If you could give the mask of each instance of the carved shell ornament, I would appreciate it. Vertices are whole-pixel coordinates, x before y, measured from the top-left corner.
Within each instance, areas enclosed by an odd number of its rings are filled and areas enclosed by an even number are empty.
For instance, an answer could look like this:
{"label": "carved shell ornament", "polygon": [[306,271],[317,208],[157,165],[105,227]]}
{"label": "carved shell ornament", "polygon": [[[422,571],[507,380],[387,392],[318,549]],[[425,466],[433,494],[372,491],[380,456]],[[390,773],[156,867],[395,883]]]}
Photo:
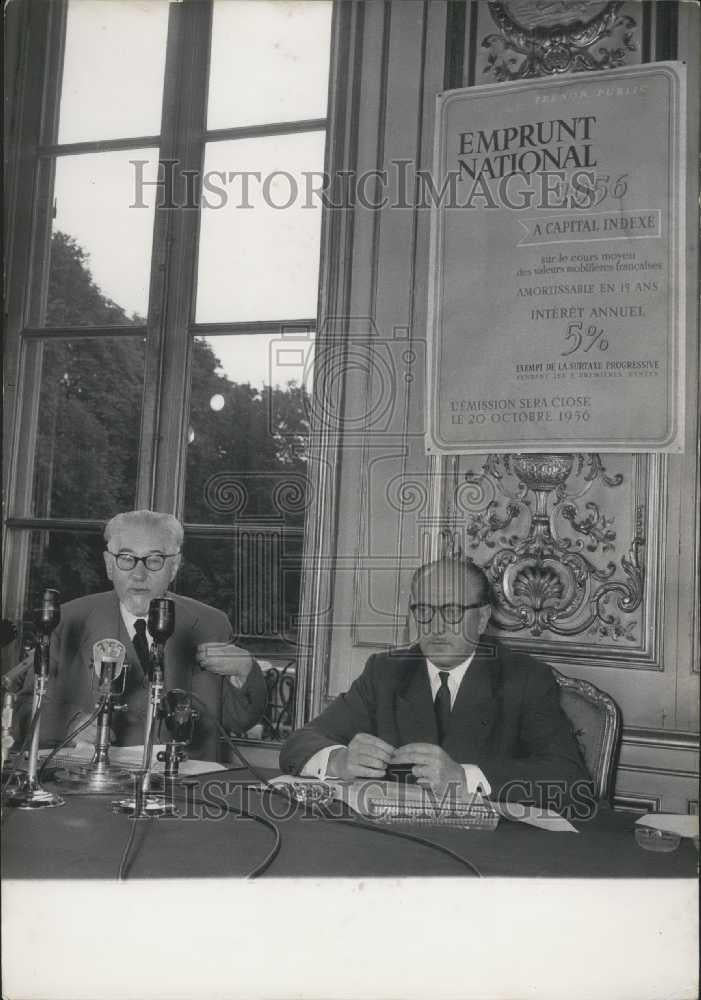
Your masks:
{"label": "carved shell ornament", "polygon": [[[444,552],[460,551],[460,536],[464,537],[466,549],[492,550],[493,554],[481,563],[494,589],[493,620],[499,629],[513,633],[528,631],[534,638],[541,635],[576,636],[589,632],[617,640],[635,641],[635,621],[625,619],[640,607],[644,590],[644,509],[637,509],[634,537],[629,552],[621,554],[619,566],[610,557],[616,538],[613,516],[607,516],[596,502],[583,500],[596,482],[608,490],[622,486],[622,474],[609,475],[597,453],[489,455],[480,473],[468,472],[455,491],[455,516],[465,521],[451,542],[443,538]],[[505,503],[506,517],[499,515],[500,500]]]}
{"label": "carved shell ornament", "polygon": [[561,73],[612,68],[623,64],[628,53],[635,50],[633,35],[636,24],[635,19],[621,13],[622,0],[602,0],[595,2],[584,0],[489,0],[488,7],[499,32],[487,35],[480,44],[489,53],[484,71],[492,73],[498,81],[514,80]]}

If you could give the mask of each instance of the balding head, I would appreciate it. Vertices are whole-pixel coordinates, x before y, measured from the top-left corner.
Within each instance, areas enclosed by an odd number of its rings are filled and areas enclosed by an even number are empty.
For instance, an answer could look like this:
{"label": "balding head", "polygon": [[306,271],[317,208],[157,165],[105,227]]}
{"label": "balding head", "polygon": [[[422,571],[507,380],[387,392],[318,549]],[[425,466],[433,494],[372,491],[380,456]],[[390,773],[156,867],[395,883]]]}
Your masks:
{"label": "balding head", "polygon": [[442,669],[450,669],[466,660],[474,651],[488,623],[491,614],[489,582],[483,570],[469,560],[444,557],[422,566],[415,572],[411,585],[410,605],[419,631],[419,644],[425,656]]}
{"label": "balding head", "polygon": [[463,603],[479,602],[484,605],[491,604],[491,588],[487,577],[483,569],[469,559],[442,557],[418,567],[413,576],[410,587],[412,599],[416,598],[428,578],[446,583],[450,581],[451,586],[467,598]]}

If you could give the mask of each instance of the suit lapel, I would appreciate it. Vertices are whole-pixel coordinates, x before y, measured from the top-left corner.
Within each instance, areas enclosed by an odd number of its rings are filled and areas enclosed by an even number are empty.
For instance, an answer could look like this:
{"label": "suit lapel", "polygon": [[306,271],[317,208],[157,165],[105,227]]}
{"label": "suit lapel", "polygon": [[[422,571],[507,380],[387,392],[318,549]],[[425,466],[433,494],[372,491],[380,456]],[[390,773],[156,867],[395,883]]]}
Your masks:
{"label": "suit lapel", "polygon": [[81,641],[81,651],[83,660],[87,664],[92,663],[92,656],[93,646],[97,641],[108,638],[118,639],[129,649],[129,640],[120,613],[118,600],[115,592],[104,594],[104,600],[95,603],[84,623]]}
{"label": "suit lapel", "polygon": [[456,696],[453,706],[444,747],[447,753],[456,760],[468,761],[471,754],[478,751],[489,738],[499,710],[499,662],[486,650],[476,654],[465,675]]}
{"label": "suit lapel", "polygon": [[414,742],[426,742],[437,743],[437,728],[431,691],[425,659],[415,647],[407,658],[407,666],[396,694],[396,717],[398,732],[399,746]]}
{"label": "suit lapel", "polygon": [[196,623],[196,619],[186,605],[180,602],[175,594],[168,592],[165,596],[175,601],[175,632],[165,645],[165,685],[167,689],[180,688],[188,691],[192,689],[193,674],[198,669],[194,659],[195,649],[193,631]]}

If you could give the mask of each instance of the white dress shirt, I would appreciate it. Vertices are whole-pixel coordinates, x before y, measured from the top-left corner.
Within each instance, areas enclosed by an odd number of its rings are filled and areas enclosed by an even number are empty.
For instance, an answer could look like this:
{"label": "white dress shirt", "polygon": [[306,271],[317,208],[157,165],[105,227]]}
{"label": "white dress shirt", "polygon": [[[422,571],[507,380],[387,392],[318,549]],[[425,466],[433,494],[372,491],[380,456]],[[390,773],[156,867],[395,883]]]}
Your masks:
{"label": "white dress shirt", "polygon": [[[134,615],[128,611],[126,607],[120,603],[120,610],[122,619],[128,635],[133,640],[135,636],[135,621],[140,618],[147,622],[149,616],[145,615]],[[150,650],[152,644],[152,640],[147,630],[145,636]]]}
{"label": "white dress shirt", "polygon": [[[129,636],[133,640],[135,636],[135,621],[140,618],[148,621],[148,615],[143,615],[137,616],[128,611],[126,607],[120,603],[121,616]],[[232,675],[226,675],[231,686],[238,689],[242,688],[247,679]],[[149,649],[152,649],[153,641],[147,629],[146,636]]]}
{"label": "white dress shirt", "polygon": [[[301,770],[301,776],[323,779],[327,777],[327,769],[330,756],[334,750],[344,748],[343,744],[336,744],[322,749],[310,757]],[[491,792],[491,785],[480,768],[472,764],[462,764],[465,775],[466,784],[468,795],[478,792],[488,796]],[[474,657],[474,652],[468,659],[448,670],[448,684],[452,709],[459,688]],[[440,672],[444,669],[437,666],[431,661],[426,659],[428,675],[433,701],[441,685]]]}

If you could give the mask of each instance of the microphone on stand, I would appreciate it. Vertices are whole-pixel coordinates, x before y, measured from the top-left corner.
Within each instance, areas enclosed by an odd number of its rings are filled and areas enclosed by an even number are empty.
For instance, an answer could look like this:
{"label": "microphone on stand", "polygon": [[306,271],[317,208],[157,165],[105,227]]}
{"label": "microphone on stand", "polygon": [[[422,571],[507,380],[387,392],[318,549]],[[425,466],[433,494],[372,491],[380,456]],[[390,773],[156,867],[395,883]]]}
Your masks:
{"label": "microphone on stand", "polygon": [[43,638],[49,638],[51,634],[60,621],[60,614],[59,591],[52,589],[47,589],[43,592],[41,605],[36,614],[35,622],[38,630]]}
{"label": "microphone on stand", "polygon": [[40,736],[41,709],[48,681],[50,657],[50,637],[60,620],[59,592],[53,589],[46,589],[43,593],[40,607],[35,612],[35,624],[39,637],[35,648],[34,665],[34,685],[32,715],[30,724],[31,740],[27,772],[19,774],[19,785],[9,791],[6,801],[9,806],[24,809],[36,809],[60,806],[64,804],[63,798],[45,790],[38,782],[38,756]]}
{"label": "microphone on stand", "polygon": [[175,627],[175,602],[169,598],[151,599],[147,621],[147,628],[156,645],[162,647],[173,634]]}
{"label": "microphone on stand", "polygon": [[[130,773],[110,762],[109,753],[113,712],[123,711],[127,705],[114,705],[113,700],[114,694],[122,694],[125,688],[126,674],[125,666],[126,648],[118,639],[102,639],[94,644],[91,668],[97,677],[99,698],[94,755],[89,765],[60,769],[55,776],[57,781],[66,782],[65,791],[88,793],[110,793],[124,789],[131,779]],[[112,686],[121,675],[122,680],[121,691],[115,692]]]}
{"label": "microphone on stand", "polygon": [[157,760],[164,763],[164,782],[166,794],[171,793],[179,774],[179,764],[188,758],[185,749],[192,741],[196,722],[199,717],[199,712],[193,709],[191,696],[186,690],[175,688],[168,691],[162,698],[159,725],[159,738],[164,723],[170,737],[166,740],[165,750],[157,753]]}
{"label": "microphone on stand", "polygon": [[150,601],[147,622],[147,628],[153,640],[150,656],[151,662],[149,689],[149,701],[145,717],[144,748],[141,775],[135,782],[135,797],[113,802],[113,811],[130,815],[136,818],[143,818],[156,815],[173,815],[174,807],[163,795],[150,794],[153,748],[156,722],[160,719],[163,710],[162,701],[164,687],[165,653],[165,644],[175,630],[175,602],[169,598],[156,598]]}

